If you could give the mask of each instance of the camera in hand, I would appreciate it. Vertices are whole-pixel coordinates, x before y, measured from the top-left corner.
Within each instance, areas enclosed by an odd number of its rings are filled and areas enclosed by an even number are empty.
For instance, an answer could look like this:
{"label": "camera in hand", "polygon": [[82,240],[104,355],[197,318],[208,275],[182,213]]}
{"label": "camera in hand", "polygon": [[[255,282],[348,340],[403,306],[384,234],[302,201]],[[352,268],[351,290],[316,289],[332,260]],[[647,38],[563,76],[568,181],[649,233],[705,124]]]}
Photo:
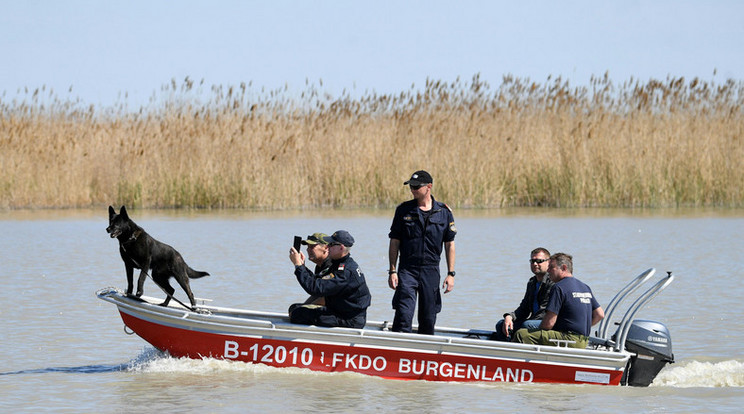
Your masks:
{"label": "camera in hand", "polygon": [[294,236],[293,246],[296,251],[300,252],[301,246],[302,237],[298,236]]}

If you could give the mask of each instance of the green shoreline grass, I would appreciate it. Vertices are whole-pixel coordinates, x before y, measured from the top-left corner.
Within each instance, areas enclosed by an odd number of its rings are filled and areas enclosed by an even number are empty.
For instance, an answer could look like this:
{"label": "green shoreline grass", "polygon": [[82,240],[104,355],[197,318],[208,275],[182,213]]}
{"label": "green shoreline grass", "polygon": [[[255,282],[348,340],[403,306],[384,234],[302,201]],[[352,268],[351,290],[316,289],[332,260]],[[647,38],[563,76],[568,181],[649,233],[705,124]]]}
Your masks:
{"label": "green shoreline grass", "polygon": [[468,82],[427,81],[426,86],[392,95],[330,96],[312,84],[296,99],[284,91],[256,92],[244,83],[237,87],[212,86],[208,93],[189,79],[166,86],[150,104],[134,112],[124,104],[101,108],[62,98],[43,87],[13,100],[0,99],[0,208],[74,208],[123,204],[143,208],[242,208],[263,210],[322,208],[390,208],[409,196],[401,184],[416,169],[427,169],[435,178],[434,196],[459,209],[531,206],[572,207],[744,207],[744,82],[731,80],[721,83],[673,78],[615,84],[606,76],[593,78],[587,87],[573,87],[560,78],[540,83],[508,76],[495,88],[475,77]]}

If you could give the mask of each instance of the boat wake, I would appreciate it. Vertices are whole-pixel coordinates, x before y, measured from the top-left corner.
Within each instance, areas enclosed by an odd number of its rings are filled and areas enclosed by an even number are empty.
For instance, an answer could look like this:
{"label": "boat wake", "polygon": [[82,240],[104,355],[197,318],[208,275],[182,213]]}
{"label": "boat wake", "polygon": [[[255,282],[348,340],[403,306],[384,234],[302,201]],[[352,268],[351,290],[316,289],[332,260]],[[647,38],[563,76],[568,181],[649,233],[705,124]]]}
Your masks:
{"label": "boat wake", "polygon": [[[6,372],[0,372],[0,376],[7,375],[53,373],[91,374],[117,372],[148,373],[185,373],[205,375],[220,373],[239,372],[255,374],[266,374],[275,373],[316,376],[323,375],[338,375],[365,376],[351,372],[324,373],[298,368],[278,368],[265,365],[210,358],[198,359],[176,358],[147,345],[138,356],[126,363],[110,365],[91,365],[72,367],[54,367]],[[681,388],[704,387],[744,387],[744,362],[736,360],[714,362],[694,361],[682,362],[666,368],[659,373],[650,387],[672,387]]]}
{"label": "boat wake", "polygon": [[123,371],[127,369],[127,364],[119,364],[117,365],[91,365],[72,367],[53,367],[34,369],[22,370],[6,372],[0,372],[0,376],[5,375],[33,374],[56,373],[88,374],[105,373]]}
{"label": "boat wake", "polygon": [[707,362],[693,361],[675,366],[668,367],[660,372],[651,385],[653,387],[678,387],[682,388],[695,387],[744,387],[744,362],[733,360],[719,362]]}
{"label": "boat wake", "polygon": [[[166,353],[147,346],[140,355],[127,364],[125,370],[131,372],[158,373],[181,373],[204,374],[235,372],[243,372],[256,374],[271,373],[296,374],[316,376],[321,375],[363,375],[349,372],[337,373],[321,373],[298,368],[278,368],[265,365],[248,363],[211,358],[197,359],[169,357]],[[717,362],[702,362],[693,360],[689,362],[682,362],[675,366],[670,366],[660,372],[650,387],[676,387],[680,388],[697,387],[744,387],[744,362],[733,360]]]}
{"label": "boat wake", "polygon": [[[279,368],[261,364],[257,364],[213,358],[193,359],[187,357],[177,358],[171,356],[152,347],[146,347],[141,354],[127,364],[125,371],[139,373],[183,373],[207,375],[217,373],[239,372],[256,374],[271,373],[298,374],[316,376],[325,374],[305,369],[291,367]],[[352,373],[344,372],[333,375],[344,374],[363,375]]]}

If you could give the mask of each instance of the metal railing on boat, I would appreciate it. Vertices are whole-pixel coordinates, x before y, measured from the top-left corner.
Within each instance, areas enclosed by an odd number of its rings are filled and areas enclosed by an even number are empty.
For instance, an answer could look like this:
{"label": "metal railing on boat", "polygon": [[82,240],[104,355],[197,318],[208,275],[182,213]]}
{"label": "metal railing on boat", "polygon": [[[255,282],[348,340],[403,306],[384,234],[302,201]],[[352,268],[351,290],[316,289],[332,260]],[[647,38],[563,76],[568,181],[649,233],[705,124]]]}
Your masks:
{"label": "metal railing on boat", "polygon": [[637,299],[629,308],[626,312],[618,328],[619,335],[614,349],[618,351],[625,349],[625,344],[630,327],[637,312],[670,284],[674,280],[674,276],[669,271],[666,277],[658,282]]}
{"label": "metal railing on boat", "polygon": [[607,330],[614,312],[618,305],[624,301],[627,296],[631,294],[655,274],[655,268],[649,268],[634,279],[618,292],[605,309],[605,316],[600,323],[598,329],[598,338],[609,339],[607,335]]}
{"label": "metal railing on boat", "polygon": [[656,283],[643,293],[637,297],[635,301],[630,305],[617,325],[614,340],[611,336],[612,334],[608,330],[613,314],[623,302],[643,284],[651,278],[655,273],[655,268],[650,268],[639,275],[623,288],[618,293],[611,301],[607,308],[604,319],[601,321],[597,331],[598,337],[596,338],[598,343],[619,352],[624,350],[629,330],[638,311],[646,305],[657,295],[669,285],[674,280],[674,276],[670,272],[661,280]]}

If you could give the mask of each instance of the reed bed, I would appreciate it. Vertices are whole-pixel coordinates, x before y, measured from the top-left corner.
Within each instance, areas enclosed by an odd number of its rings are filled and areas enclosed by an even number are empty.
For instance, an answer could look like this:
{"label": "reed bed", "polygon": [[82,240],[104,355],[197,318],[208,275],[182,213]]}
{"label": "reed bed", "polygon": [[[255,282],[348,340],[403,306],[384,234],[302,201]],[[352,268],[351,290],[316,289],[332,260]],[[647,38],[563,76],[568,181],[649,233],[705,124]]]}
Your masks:
{"label": "reed bed", "polygon": [[322,91],[322,86],[308,83],[300,95],[283,90],[254,90],[251,85],[210,86],[187,79],[165,85],[146,105],[133,111],[125,102],[107,108],[88,105],[78,99],[62,98],[44,87],[0,99],[0,208],[58,208],[118,205],[146,208],[236,208],[263,209],[391,207],[411,196],[402,183],[414,169],[427,169],[435,178],[434,196],[458,208],[485,208],[515,206],[606,207],[744,206],[744,189],[741,177],[744,170],[744,84],[740,81],[715,82],[680,78],[614,83],[607,77],[593,77],[587,86],[574,87],[561,77],[539,83],[506,75],[495,88],[476,76],[468,81],[427,81],[423,87],[388,95],[369,92],[354,98],[346,90],[336,97]]}

